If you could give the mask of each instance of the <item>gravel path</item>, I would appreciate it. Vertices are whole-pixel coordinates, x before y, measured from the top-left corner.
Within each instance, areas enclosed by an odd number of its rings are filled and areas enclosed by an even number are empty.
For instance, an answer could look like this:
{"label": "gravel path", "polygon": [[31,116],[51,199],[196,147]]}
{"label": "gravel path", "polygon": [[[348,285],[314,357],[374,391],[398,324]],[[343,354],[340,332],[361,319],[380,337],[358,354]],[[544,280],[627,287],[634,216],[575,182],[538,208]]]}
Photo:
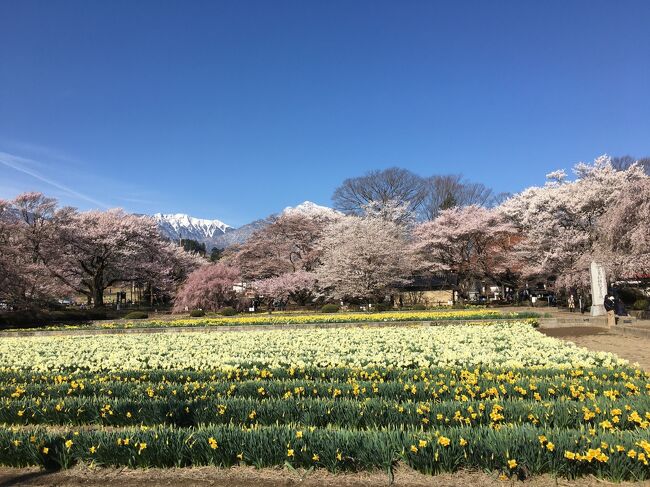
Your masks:
{"label": "gravel path", "polygon": [[573,342],[577,345],[596,351],[605,351],[614,353],[620,357],[628,360],[632,363],[638,362],[643,369],[650,372],[650,339],[617,334],[610,332],[605,328],[599,327],[588,327],[583,326],[579,327],[545,328],[538,329],[540,332],[550,336]]}

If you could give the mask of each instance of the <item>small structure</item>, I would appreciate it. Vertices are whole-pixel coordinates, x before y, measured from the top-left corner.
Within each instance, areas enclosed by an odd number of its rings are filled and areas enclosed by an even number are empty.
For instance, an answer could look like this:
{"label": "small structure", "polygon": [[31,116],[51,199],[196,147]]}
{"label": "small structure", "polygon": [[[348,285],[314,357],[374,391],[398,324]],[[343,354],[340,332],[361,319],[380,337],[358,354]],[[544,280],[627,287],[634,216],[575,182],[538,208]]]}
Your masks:
{"label": "small structure", "polygon": [[454,293],[453,288],[446,279],[440,277],[418,276],[413,276],[412,282],[400,288],[397,295],[394,300],[396,305],[411,306],[421,304],[428,307],[439,306],[450,306],[454,304]]}
{"label": "small structure", "polygon": [[604,307],[604,298],[607,293],[607,283],[605,271],[602,264],[592,261],[590,268],[592,302],[592,303],[590,316],[601,316],[606,314]]}

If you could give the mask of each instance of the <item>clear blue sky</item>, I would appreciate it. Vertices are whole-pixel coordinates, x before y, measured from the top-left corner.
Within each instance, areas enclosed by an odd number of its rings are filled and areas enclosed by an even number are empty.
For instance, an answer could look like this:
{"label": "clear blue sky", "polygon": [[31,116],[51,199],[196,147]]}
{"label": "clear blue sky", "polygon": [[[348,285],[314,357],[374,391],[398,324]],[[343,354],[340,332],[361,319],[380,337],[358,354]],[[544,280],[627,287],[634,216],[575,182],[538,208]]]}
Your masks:
{"label": "clear blue sky", "polygon": [[80,208],[120,206],[135,212],[182,212],[239,225],[307,199],[327,205],[334,189],[345,178],[398,164],[423,175],[460,172],[499,191],[514,191],[543,182],[546,172],[603,154],[644,156],[650,153],[650,1],[390,1],[193,1],[0,0],[0,197],[7,198],[27,189],[38,189]]}

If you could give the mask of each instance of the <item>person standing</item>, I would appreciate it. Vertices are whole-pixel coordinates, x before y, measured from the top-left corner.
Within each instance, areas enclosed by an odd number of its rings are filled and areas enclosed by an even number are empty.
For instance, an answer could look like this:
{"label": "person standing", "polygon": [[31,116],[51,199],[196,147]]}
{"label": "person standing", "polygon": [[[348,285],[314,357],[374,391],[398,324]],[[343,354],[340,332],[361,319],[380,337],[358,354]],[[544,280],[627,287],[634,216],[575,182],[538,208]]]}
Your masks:
{"label": "person standing", "polygon": [[628,316],[628,314],[626,310],[624,302],[621,300],[620,296],[617,296],[615,300],[615,314],[620,317],[623,316]]}
{"label": "person standing", "polygon": [[571,294],[568,299],[568,304],[569,312],[574,312],[575,308],[575,300],[573,294]]}
{"label": "person standing", "polygon": [[605,295],[604,302],[604,307],[607,313],[607,323],[610,328],[616,324],[615,315],[615,309],[616,305],[614,296],[609,293]]}

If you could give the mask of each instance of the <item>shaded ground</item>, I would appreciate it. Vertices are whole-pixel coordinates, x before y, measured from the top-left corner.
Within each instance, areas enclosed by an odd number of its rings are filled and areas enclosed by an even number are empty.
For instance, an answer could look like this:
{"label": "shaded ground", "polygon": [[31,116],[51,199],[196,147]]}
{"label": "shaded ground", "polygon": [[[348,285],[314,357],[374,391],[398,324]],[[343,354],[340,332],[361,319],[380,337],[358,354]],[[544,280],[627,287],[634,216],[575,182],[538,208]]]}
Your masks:
{"label": "shaded ground", "polygon": [[[257,470],[251,467],[235,467],[227,470],[212,468],[130,470],[126,469],[92,469],[80,467],[57,473],[48,473],[35,469],[0,469],[0,487],[17,486],[90,486],[111,485],[115,487],[138,486],[154,487],[163,486],[265,487],[301,485],[307,487],[323,486],[364,487],[388,485],[388,476],[382,472],[374,473],[332,474],[322,470],[312,471],[290,471],[286,469],[265,469]],[[489,474],[478,472],[462,472],[433,476],[426,476],[405,468],[399,468],[395,474],[394,485],[398,487],[443,487],[506,486],[520,484],[514,480],[500,480],[497,474]],[[623,487],[640,486],[650,486],[650,482],[626,482],[618,484],[591,477],[582,478],[572,481],[545,476],[540,476],[526,481],[525,485],[532,487],[554,486],[589,487],[615,485]]]}
{"label": "shaded ground", "polygon": [[605,328],[597,327],[580,326],[578,327],[544,328],[540,328],[539,331],[546,335],[574,342],[577,345],[596,351],[604,351],[614,353],[620,357],[628,360],[632,363],[638,362],[643,369],[650,371],[650,339],[618,334],[611,332]]}

